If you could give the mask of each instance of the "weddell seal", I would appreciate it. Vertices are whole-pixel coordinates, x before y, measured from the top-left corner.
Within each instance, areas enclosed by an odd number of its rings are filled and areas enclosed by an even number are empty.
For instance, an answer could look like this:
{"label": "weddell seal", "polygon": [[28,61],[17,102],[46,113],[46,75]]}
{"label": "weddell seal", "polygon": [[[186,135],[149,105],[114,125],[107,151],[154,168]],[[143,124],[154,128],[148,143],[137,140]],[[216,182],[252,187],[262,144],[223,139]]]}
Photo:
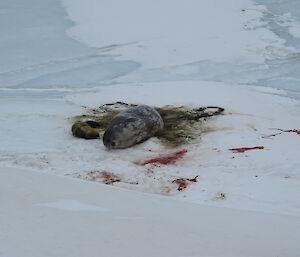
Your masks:
{"label": "weddell seal", "polygon": [[103,138],[103,142],[106,147],[110,149],[118,149],[127,148],[144,141],[155,135],[159,131],[163,129],[164,124],[162,119],[159,113],[154,109],[148,106],[144,105],[133,107],[123,111],[116,115],[111,121],[107,129],[104,134]]}

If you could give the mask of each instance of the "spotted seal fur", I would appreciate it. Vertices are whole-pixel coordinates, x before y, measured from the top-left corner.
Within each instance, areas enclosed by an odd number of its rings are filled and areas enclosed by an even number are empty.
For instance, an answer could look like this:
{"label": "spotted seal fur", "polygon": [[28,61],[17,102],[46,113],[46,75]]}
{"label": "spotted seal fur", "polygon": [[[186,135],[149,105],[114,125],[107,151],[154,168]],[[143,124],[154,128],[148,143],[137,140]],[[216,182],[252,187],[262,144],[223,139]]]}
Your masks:
{"label": "spotted seal fur", "polygon": [[162,119],[159,113],[154,109],[148,106],[144,105],[133,107],[123,111],[116,115],[111,121],[107,129],[104,134],[103,138],[103,142],[106,147],[110,149],[120,149],[127,148],[144,141],[155,135],[159,131],[163,129],[164,124]]}

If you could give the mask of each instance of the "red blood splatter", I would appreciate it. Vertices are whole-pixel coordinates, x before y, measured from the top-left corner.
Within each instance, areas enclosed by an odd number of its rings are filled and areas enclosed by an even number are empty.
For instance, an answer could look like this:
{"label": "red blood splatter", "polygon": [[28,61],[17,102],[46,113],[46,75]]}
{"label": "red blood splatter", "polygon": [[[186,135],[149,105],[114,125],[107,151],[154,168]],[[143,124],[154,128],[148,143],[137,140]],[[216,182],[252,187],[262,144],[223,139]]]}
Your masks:
{"label": "red blood splatter", "polygon": [[102,179],[103,177],[103,183],[106,184],[110,185],[116,182],[121,182],[121,178],[118,176],[110,172],[109,172],[104,171],[100,173],[101,177]]}
{"label": "red blood splatter", "polygon": [[172,181],[172,183],[174,183],[178,185],[178,186],[177,190],[180,191],[181,191],[187,188],[187,187],[190,183],[191,182],[195,182],[193,183],[197,182],[198,175],[197,177],[196,175],[196,177],[192,179],[184,178],[179,178]]}
{"label": "red blood splatter", "polygon": [[268,138],[273,137],[279,135],[283,133],[295,133],[299,135],[300,135],[300,130],[298,129],[282,130],[284,129],[275,129],[282,132],[280,132],[275,134],[274,134],[263,136],[263,138]]}
{"label": "red blood splatter", "polygon": [[161,165],[175,164],[177,160],[183,156],[187,151],[188,150],[180,150],[182,151],[177,151],[177,152],[166,155],[162,155],[158,157],[148,160],[145,161],[138,164],[143,165],[154,163],[152,164],[163,164]]}
{"label": "red blood splatter", "polygon": [[293,133],[297,133],[296,134],[300,135],[300,130],[294,129],[288,130],[276,129],[283,132]]}
{"label": "red blood splatter", "polygon": [[235,153],[242,153],[246,151],[258,149],[264,149],[264,147],[262,146],[256,146],[258,147],[244,148],[239,148],[227,149]]}

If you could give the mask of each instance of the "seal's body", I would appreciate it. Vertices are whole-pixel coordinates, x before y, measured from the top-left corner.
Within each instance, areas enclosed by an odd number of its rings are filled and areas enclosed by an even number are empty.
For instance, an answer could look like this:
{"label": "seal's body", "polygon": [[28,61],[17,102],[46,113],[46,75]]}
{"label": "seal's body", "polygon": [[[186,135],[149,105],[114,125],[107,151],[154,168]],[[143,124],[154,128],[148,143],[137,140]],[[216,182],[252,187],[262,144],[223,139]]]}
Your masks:
{"label": "seal's body", "polygon": [[111,121],[107,129],[104,134],[103,138],[103,142],[106,147],[110,149],[120,149],[130,147],[138,143],[140,143],[148,139],[153,136],[159,131],[163,128],[163,121],[159,113],[154,109],[150,107],[145,105],[141,105],[123,111],[116,115]]}

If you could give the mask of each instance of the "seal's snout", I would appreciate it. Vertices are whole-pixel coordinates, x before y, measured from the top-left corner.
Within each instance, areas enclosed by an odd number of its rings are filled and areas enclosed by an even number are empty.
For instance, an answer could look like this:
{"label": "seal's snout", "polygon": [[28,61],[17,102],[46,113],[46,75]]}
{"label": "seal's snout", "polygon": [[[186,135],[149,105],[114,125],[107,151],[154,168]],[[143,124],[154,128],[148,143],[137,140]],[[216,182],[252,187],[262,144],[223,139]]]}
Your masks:
{"label": "seal's snout", "polygon": [[110,149],[114,149],[116,145],[115,142],[111,141],[108,141],[106,145],[107,148]]}
{"label": "seal's snout", "polygon": [[110,149],[111,147],[111,138],[110,134],[111,134],[110,130],[106,130],[103,136],[103,143],[106,147]]}
{"label": "seal's snout", "polygon": [[112,130],[111,129],[107,129],[104,134],[103,137],[103,144],[109,149],[115,149],[117,145],[116,142],[115,136]]}

